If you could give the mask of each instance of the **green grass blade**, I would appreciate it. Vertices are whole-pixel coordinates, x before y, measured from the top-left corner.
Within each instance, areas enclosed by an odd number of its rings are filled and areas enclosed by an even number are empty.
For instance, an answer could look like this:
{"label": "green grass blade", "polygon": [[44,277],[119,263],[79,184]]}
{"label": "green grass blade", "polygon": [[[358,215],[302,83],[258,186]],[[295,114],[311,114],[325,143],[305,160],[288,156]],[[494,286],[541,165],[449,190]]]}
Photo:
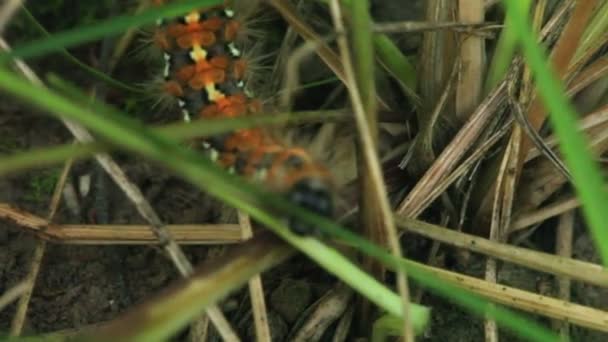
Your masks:
{"label": "green grass blade", "polygon": [[38,148],[23,152],[18,152],[13,155],[0,158],[0,175],[4,175],[13,172],[30,168],[38,168],[52,165],[72,158],[76,159],[85,157],[97,152],[102,151],[102,144],[96,143],[81,145],[68,144],[47,148]]}
{"label": "green grass blade", "polygon": [[[324,218],[315,215],[284,201],[282,197],[263,192],[235,176],[227,174],[218,167],[194,151],[181,147],[132,120],[119,117],[113,112],[95,112],[88,108],[73,104],[49,90],[33,86],[9,72],[0,70],[0,87],[10,93],[26,100],[31,104],[46,109],[70,119],[81,122],[104,138],[112,141],[117,145],[164,164],[202,189],[247,213],[285,239],[304,253],[360,292],[388,312],[398,316],[402,314],[397,295],[361,271],[346,258],[316,239],[298,237],[285,227],[282,220],[268,213],[281,213],[282,218],[288,213],[317,226],[321,230],[339,238],[372,257],[376,258],[394,269],[404,268],[409,276],[442,295],[479,314],[490,313],[500,325],[514,330],[520,335],[535,341],[552,341],[552,334],[523,318],[499,307],[493,310],[489,303],[471,294],[418,269],[411,263],[403,262],[372,243]],[[428,310],[412,303],[409,317],[413,327],[420,327],[428,315]]]}
{"label": "green grass blade", "polygon": [[371,342],[383,342],[388,340],[389,336],[401,336],[402,330],[402,325],[401,320],[394,316],[389,314],[386,314],[376,320],[373,325],[372,332]]}
{"label": "green grass blade", "polygon": [[[88,65],[84,63],[72,55],[65,49],[63,47],[57,51],[69,61],[93,76],[110,86],[130,92],[135,93],[141,93],[145,90],[133,87],[119,81]],[[30,24],[40,32],[45,39],[48,39],[51,35],[36,19],[26,7],[23,7],[23,11]]]}
{"label": "green grass blade", "polygon": [[[168,139],[176,141],[182,141],[192,138],[203,136],[210,136],[229,132],[234,130],[265,126],[291,124],[306,122],[326,122],[330,120],[343,119],[348,116],[346,112],[332,110],[334,111],[305,111],[292,113],[261,114],[253,116],[225,119],[196,120],[190,123],[175,123],[160,127],[150,128],[156,133]],[[117,147],[99,142],[77,145],[68,144],[42,148],[38,148],[20,152],[11,155],[0,157],[0,176],[29,168],[42,167],[62,162],[70,158],[81,158],[88,157],[96,153],[107,152]],[[88,106],[104,107],[105,104],[96,102]]]}
{"label": "green grass blade", "polygon": [[421,101],[415,91],[417,84],[417,75],[414,67],[409,60],[386,34],[374,34],[373,38],[373,42],[379,61],[384,67],[397,81],[404,95],[408,97],[414,106],[419,106]]}
{"label": "green grass blade", "polygon": [[[0,69],[0,88],[26,100],[31,104],[82,123],[105,138],[123,147],[165,164],[196,185],[229,204],[244,211],[291,243],[307,255],[323,265],[331,273],[338,275],[343,281],[356,287],[365,296],[388,312],[399,316],[402,311],[395,311],[402,307],[391,303],[398,303],[397,295],[390,291],[367,275],[358,273],[353,277],[348,271],[357,269],[348,259],[316,240],[299,238],[285,228],[282,221],[268,214],[268,210],[278,213],[289,213],[315,225],[332,236],[337,236],[369,255],[394,268],[404,267],[410,277],[435,290],[442,295],[479,314],[485,313],[489,302],[481,300],[465,291],[458,291],[444,282],[440,282],[431,275],[427,276],[407,264],[403,263],[372,243],[338,226],[330,221],[287,203],[280,197],[262,192],[235,176],[226,174],[215,165],[195,152],[178,146],[131,120],[120,118],[113,112],[97,113],[88,108],[73,104],[49,90],[34,86],[6,71]],[[529,323],[518,326],[519,321],[525,324],[527,320],[498,308],[492,313],[499,324],[514,329],[521,335],[537,341],[548,341],[551,335],[544,330]],[[409,319],[415,328],[428,314],[425,308],[412,304]],[[267,210],[260,208],[262,204]]]}
{"label": "green grass blade", "polygon": [[583,212],[595,242],[599,254],[604,265],[608,265],[608,231],[606,211],[608,204],[608,194],[605,190],[605,183],[598,165],[594,161],[594,157],[589,149],[586,139],[578,130],[577,114],[565,95],[563,86],[560,80],[555,77],[548,63],[542,50],[538,45],[527,18],[527,13],[518,0],[503,0],[505,5],[512,20],[512,28],[523,49],[524,56],[533,72],[536,81],[538,92],[550,114],[549,118],[559,138],[561,149],[572,175],[575,187],[582,204]]}
{"label": "green grass blade", "polygon": [[[372,35],[372,40],[378,60],[381,64],[398,82],[404,95],[410,99],[415,106],[419,106],[420,100],[415,91],[417,84],[417,76],[415,68],[408,58],[401,51],[386,34],[376,33]],[[352,7],[352,0],[340,0],[346,9]],[[317,0],[327,5],[330,0]]]}
{"label": "green grass blade", "polygon": [[[513,23],[512,13],[507,13],[504,21],[505,24],[502,30],[489,68],[485,86],[486,92],[488,92],[502,79],[503,79],[514,57],[517,44],[517,37],[515,32],[512,27]],[[517,2],[521,11],[528,12],[532,4],[532,0],[521,0]]]}
{"label": "green grass blade", "polygon": [[350,16],[352,23],[350,28],[352,32],[350,39],[353,45],[353,54],[355,75],[366,117],[368,124],[373,135],[376,135],[377,125],[377,108],[375,78],[375,56],[374,45],[372,42],[372,21],[369,12],[369,2],[366,0],[351,2],[350,8],[352,15]]}
{"label": "green grass blade", "polygon": [[55,34],[47,38],[38,39],[20,46],[15,47],[11,53],[5,53],[0,55],[0,62],[4,62],[13,57],[28,58],[46,55],[51,52],[56,52],[66,48],[87,42],[96,40],[106,36],[120,33],[132,28],[138,27],[156,22],[160,18],[172,18],[183,14],[194,9],[203,7],[223,4],[224,0],[183,0],[170,3],[161,7],[154,7],[135,15],[130,14],[123,15],[85,27],[81,27]]}
{"label": "green grass blade", "polygon": [[[200,188],[249,214],[254,218],[268,227],[326,268],[328,272],[333,273],[387,311],[396,315],[402,315],[397,295],[358,268],[338,252],[314,239],[299,238],[285,227],[282,220],[274,217],[266,212],[285,212],[282,207],[285,203],[284,198],[263,192],[240,178],[226,173],[213,163],[196,152],[183,147],[163,137],[131,119],[117,115],[114,111],[96,112],[89,108],[70,102],[48,89],[34,86],[6,71],[0,69],[0,88],[28,101],[32,105],[48,110],[59,116],[79,122],[114,144],[164,164]],[[429,310],[421,306],[412,304],[409,315],[412,325],[420,329],[426,323]],[[95,105],[95,109],[104,109]]]}

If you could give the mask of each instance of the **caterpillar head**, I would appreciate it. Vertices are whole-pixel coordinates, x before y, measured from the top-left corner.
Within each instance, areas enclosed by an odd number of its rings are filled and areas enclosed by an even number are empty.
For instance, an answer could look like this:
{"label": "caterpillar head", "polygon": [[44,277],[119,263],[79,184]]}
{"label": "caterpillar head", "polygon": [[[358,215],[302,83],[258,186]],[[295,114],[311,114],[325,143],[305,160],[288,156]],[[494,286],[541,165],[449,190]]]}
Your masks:
{"label": "caterpillar head", "polygon": [[[316,178],[304,178],[291,187],[287,195],[288,200],[292,203],[317,214],[330,218],[333,214],[333,202],[332,195],[329,188],[320,180]],[[295,217],[288,217],[288,227],[295,233],[301,235],[319,235],[319,231],[313,226]]]}

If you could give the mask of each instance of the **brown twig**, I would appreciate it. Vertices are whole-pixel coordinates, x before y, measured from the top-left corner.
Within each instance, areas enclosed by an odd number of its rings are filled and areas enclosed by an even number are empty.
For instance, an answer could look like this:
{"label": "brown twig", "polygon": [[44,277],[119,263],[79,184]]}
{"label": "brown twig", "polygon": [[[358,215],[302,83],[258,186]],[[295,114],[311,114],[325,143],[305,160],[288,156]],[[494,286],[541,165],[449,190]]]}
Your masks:
{"label": "brown twig", "polygon": [[[249,280],[248,284],[252,310],[254,319],[256,336],[256,341],[264,342],[268,342],[272,341],[264,293],[261,276],[259,274],[254,276]],[[251,221],[248,215],[239,210],[237,213],[240,228],[241,228],[243,239],[248,240],[253,238],[253,230]]]}
{"label": "brown twig", "polygon": [[[555,250],[557,255],[561,257],[568,258],[572,258],[572,251],[573,235],[575,219],[575,215],[574,211],[570,211],[560,216],[560,220],[557,229]],[[570,301],[571,283],[571,279],[567,277],[557,277],[558,293],[558,298],[565,301]],[[568,322],[556,322],[555,326],[559,329],[560,335],[566,340],[569,336],[569,326]]]}
{"label": "brown twig", "polygon": [[[18,336],[21,334],[27,315],[29,304],[36,282],[46,249],[46,241],[42,239],[37,241],[33,255],[31,260],[30,269],[26,278],[28,287],[26,291],[19,301],[15,315],[11,324],[11,330],[10,332],[12,336]],[[62,192],[72,167],[73,160],[69,159],[65,164],[61,174],[56,184],[49,206],[49,212],[47,216],[47,221],[51,223],[59,207]]]}
{"label": "brown twig", "polygon": [[[55,224],[28,212],[23,211],[10,205],[0,203],[0,218],[8,219],[36,234],[43,239],[54,242],[72,244],[106,245],[125,244],[135,245],[142,244],[160,244],[148,225],[120,225],[66,224]],[[195,245],[236,243],[244,241],[240,227],[235,224],[184,224],[180,225],[170,225],[164,226],[179,244],[191,244]]]}

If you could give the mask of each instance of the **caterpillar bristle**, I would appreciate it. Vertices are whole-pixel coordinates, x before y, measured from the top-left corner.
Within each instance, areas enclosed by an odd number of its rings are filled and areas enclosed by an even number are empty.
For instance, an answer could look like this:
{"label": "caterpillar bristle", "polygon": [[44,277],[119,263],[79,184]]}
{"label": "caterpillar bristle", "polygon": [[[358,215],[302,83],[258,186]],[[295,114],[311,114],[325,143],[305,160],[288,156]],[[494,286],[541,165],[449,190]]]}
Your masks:
{"label": "caterpillar bristle", "polygon": [[[263,56],[256,51],[257,41],[247,39],[247,35],[255,34],[255,30],[247,29],[246,18],[254,13],[256,1],[226,1],[224,5],[202,9],[171,20],[162,20],[154,34],[155,46],[162,51],[165,63],[162,88],[165,94],[175,99],[186,121],[201,119],[247,116],[262,112],[262,100],[252,92],[258,72],[263,68],[261,62],[269,55]],[[251,180],[263,184],[270,190],[283,195],[292,202],[324,216],[331,216],[333,211],[333,198],[330,174],[323,165],[315,161],[305,149],[289,146],[263,128],[240,129],[220,136],[203,138],[204,146],[211,158],[225,168]],[[314,233],[314,228],[298,220],[286,217],[287,221],[295,233]],[[167,1],[155,0],[158,5]]]}

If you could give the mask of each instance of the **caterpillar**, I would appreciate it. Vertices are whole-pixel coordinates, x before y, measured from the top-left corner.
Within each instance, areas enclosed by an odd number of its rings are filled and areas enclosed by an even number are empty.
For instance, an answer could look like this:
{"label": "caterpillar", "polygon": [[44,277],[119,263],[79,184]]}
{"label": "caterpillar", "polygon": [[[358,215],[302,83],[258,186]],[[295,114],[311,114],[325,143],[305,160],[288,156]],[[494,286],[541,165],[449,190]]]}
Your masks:
{"label": "caterpillar", "polygon": [[[226,118],[254,115],[262,111],[262,103],[247,90],[247,62],[240,48],[238,36],[241,25],[229,0],[223,5],[198,10],[172,20],[159,21],[154,37],[156,44],[163,52],[165,61],[164,74],[164,91],[176,98],[185,121],[201,119]],[[284,196],[292,203],[326,217],[331,217],[333,212],[333,201],[330,189],[331,178],[326,168],[314,160],[304,148],[288,147],[262,128],[240,129],[224,135],[203,138],[202,145],[211,158],[229,171],[263,184],[271,190]],[[286,217],[287,223],[292,231],[299,234],[316,234],[315,229],[295,218]],[[156,0],[157,5],[167,1]]]}

